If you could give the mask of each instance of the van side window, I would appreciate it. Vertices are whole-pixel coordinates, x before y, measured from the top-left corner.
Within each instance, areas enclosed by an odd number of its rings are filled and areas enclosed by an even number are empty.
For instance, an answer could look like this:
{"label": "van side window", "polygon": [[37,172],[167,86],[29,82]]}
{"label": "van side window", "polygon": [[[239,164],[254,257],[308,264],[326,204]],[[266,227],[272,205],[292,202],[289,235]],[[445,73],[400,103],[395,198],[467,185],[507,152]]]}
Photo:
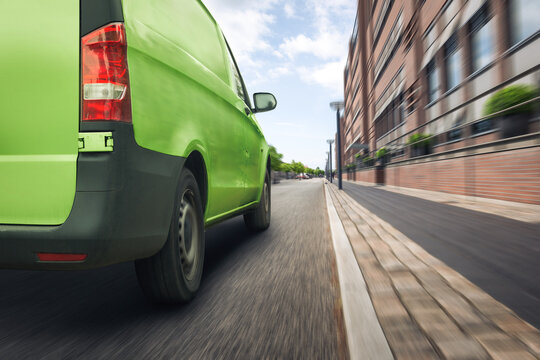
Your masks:
{"label": "van side window", "polygon": [[231,62],[231,66],[233,74],[234,74],[235,82],[235,90],[238,96],[241,98],[245,100],[245,95],[240,74],[237,68],[233,62]]}
{"label": "van side window", "polygon": [[235,92],[245,103],[246,105],[250,106],[249,98],[248,98],[246,89],[241,75],[237,66],[236,62],[227,42],[226,41],[227,47],[227,51],[230,65],[232,73],[234,77],[234,84],[233,84]]}

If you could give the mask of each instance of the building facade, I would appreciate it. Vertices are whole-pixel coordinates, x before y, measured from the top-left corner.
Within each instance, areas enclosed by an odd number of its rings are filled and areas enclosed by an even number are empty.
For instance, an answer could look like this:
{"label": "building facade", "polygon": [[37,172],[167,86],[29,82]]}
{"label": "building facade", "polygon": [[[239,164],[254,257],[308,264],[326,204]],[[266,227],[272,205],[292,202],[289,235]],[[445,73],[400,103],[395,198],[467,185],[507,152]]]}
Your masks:
{"label": "building facade", "polygon": [[530,100],[535,110],[528,117],[525,131],[513,136],[504,135],[499,118],[486,116],[485,103],[497,91],[511,85],[522,84],[537,89],[540,84],[540,0],[359,0],[357,16],[349,46],[349,53],[345,71],[344,91],[345,107],[342,122],[342,166],[348,170],[349,178],[374,182],[377,150],[381,150],[378,164],[386,164],[384,180],[386,184],[540,204],[540,155],[538,98]]}

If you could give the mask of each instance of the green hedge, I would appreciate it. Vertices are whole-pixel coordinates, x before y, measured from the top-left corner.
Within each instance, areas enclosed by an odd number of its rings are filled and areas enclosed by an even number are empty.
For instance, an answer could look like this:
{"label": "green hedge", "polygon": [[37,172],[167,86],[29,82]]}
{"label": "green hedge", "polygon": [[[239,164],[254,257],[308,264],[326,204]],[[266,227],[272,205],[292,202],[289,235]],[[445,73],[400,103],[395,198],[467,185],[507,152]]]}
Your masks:
{"label": "green hedge", "polygon": [[381,147],[376,153],[376,158],[379,159],[384,157],[390,153],[386,147]]}
{"label": "green hedge", "polygon": [[[511,107],[535,98],[538,94],[538,90],[532,86],[524,85],[511,85],[493,94],[486,102],[484,108],[484,115],[488,115],[497,113]],[[497,115],[498,116],[520,113],[531,113],[534,109],[534,103],[530,103],[502,113]]]}
{"label": "green hedge", "polygon": [[415,134],[414,134],[409,137],[407,143],[411,145],[412,145],[413,148],[417,148],[430,145],[433,139],[430,134],[419,133]]}

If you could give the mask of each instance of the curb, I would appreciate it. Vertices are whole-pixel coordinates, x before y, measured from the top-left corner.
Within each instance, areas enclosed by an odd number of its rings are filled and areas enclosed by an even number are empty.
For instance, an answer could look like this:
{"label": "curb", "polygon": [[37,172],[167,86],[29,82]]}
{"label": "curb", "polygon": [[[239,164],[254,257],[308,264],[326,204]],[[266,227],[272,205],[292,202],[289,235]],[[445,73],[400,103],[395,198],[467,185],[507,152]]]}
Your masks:
{"label": "curb", "polygon": [[343,307],[343,313],[350,356],[351,360],[358,359],[389,360],[394,358],[376,315],[364,278],[361,272],[349,241],[325,184],[324,188],[330,225],[336,260]]}

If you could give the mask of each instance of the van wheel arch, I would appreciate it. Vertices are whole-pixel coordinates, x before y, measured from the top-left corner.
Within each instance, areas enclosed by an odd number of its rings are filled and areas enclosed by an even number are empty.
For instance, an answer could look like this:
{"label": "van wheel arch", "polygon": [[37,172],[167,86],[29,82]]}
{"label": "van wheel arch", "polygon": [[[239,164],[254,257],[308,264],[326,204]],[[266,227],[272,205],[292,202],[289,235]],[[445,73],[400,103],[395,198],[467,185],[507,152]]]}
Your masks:
{"label": "van wheel arch", "polygon": [[190,170],[193,174],[197,182],[199,189],[201,197],[201,201],[203,206],[203,214],[206,210],[208,199],[208,183],[207,170],[205,162],[203,157],[201,153],[197,151],[193,151],[187,158],[184,167]]}

